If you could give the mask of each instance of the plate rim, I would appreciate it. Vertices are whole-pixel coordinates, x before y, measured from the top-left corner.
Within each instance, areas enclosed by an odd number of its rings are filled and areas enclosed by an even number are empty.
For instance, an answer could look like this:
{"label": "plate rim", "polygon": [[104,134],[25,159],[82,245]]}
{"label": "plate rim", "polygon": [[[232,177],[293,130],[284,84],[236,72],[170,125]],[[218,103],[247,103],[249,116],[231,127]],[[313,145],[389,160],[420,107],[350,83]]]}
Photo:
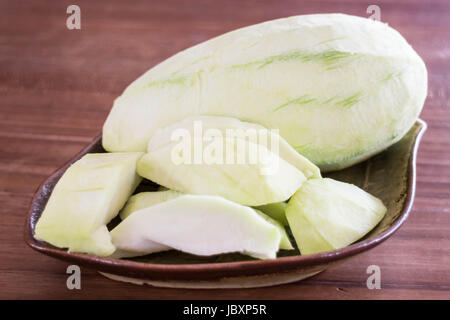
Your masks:
{"label": "plate rim", "polygon": [[[416,188],[416,165],[418,149],[422,138],[427,128],[426,122],[418,118],[415,123],[421,125],[415,137],[411,155],[408,162],[409,173],[408,186],[409,190],[399,217],[388,229],[375,236],[337,250],[315,254],[280,257],[275,259],[227,262],[216,262],[193,264],[156,264],[126,260],[122,260],[96,256],[80,253],[69,252],[63,249],[57,248],[43,241],[36,240],[33,236],[33,219],[37,213],[35,212],[44,190],[49,184],[56,183],[65,170],[74,162],[90,151],[90,149],[101,141],[101,134],[97,135],[92,142],[42,182],[33,196],[27,214],[24,231],[24,239],[28,246],[37,251],[57,259],[78,264],[96,270],[120,275],[144,277],[148,279],[192,280],[209,279],[248,275],[258,275],[285,272],[308,267],[330,264],[353,256],[376,246],[383,242],[396,232],[409,216],[414,200]],[[45,203],[49,198],[44,196]]]}

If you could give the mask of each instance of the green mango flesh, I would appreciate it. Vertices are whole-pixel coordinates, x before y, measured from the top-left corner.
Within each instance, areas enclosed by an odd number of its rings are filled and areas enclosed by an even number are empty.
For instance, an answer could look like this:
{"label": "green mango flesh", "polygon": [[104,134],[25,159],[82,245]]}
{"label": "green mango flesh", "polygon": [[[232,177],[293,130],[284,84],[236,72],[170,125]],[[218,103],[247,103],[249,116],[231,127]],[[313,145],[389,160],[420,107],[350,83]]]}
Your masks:
{"label": "green mango flesh", "polygon": [[253,209],[216,196],[182,195],[176,198],[139,210],[130,215],[111,231],[112,240],[117,249],[129,252],[136,252],[136,255],[155,252],[155,246],[159,252],[161,250],[156,246],[161,245],[188,253],[204,256],[235,252],[239,252],[263,259],[275,258],[282,239],[282,234],[279,228]]}
{"label": "green mango flesh", "polygon": [[270,129],[278,129],[281,136],[297,151],[325,171],[340,169],[364,160],[400,140],[417,119],[427,94],[427,71],[423,61],[399,33],[384,23],[364,18],[341,14],[316,14],[290,17],[266,22],[229,32],[180,52],[152,68],[131,84],[116,101],[103,127],[103,147],[109,151],[146,151],[148,142],[157,130],[191,116],[206,115],[231,117],[259,124]]}
{"label": "green mango flesh", "polygon": [[326,178],[324,179],[311,179],[304,183],[289,201],[286,210],[286,216],[295,239],[300,250],[301,254],[310,254],[338,249],[349,245],[361,238],[376,226],[386,214],[386,208],[380,200],[354,185]]}
{"label": "green mango flesh", "polygon": [[112,243],[106,224],[114,218],[138,185],[142,178],[136,174],[136,163],[142,157],[143,153],[102,153],[100,154],[87,154],[69,167],[57,183],[40,218],[35,226],[35,237],[60,248],[67,248],[73,252],[80,252],[103,256],[109,256],[115,249]]}

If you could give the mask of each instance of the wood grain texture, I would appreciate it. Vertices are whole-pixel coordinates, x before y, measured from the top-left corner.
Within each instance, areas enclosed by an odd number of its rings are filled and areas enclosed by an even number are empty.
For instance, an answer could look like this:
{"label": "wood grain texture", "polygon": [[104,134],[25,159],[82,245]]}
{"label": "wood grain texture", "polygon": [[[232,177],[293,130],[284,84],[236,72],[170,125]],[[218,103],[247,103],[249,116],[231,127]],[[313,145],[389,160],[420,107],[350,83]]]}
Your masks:
{"label": "wood grain texture", "polygon": [[[266,20],[298,14],[326,12],[339,12],[366,16],[367,2],[354,0],[336,1],[203,1],[111,1],[75,1],[81,7],[82,29],[70,31],[65,27],[66,9],[71,1],[2,1],[0,5],[0,273],[0,299],[79,299],[141,298],[146,299],[325,299],[450,299],[450,18],[450,5],[447,0],[433,1],[376,1],[381,9],[381,19],[399,30],[424,59],[429,70],[429,94],[421,118],[428,122],[429,128],[421,144],[418,161],[417,193],[414,207],[407,221],[391,239],[370,251],[305,281],[269,288],[237,290],[189,290],[143,287],[111,281],[90,270],[82,269],[82,289],[69,291],[66,287],[66,264],[33,251],[24,244],[22,233],[25,215],[33,193],[44,179],[84,147],[99,131],[114,100],[129,83],[153,65],[182,49],[227,31]],[[382,290],[366,289],[366,268],[373,264],[381,266]]]}

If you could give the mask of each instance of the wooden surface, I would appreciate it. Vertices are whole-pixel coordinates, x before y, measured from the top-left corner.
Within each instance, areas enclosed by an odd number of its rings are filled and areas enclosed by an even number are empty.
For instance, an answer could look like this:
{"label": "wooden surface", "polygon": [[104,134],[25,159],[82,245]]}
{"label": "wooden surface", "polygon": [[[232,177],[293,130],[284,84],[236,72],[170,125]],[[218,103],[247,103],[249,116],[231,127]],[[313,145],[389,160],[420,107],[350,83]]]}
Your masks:
{"label": "wooden surface", "polygon": [[[407,222],[391,239],[374,249],[306,281],[269,288],[238,290],[178,290],[136,286],[108,280],[92,270],[82,269],[82,289],[69,291],[66,287],[66,264],[34,252],[24,244],[22,235],[24,220],[32,195],[42,181],[87,144],[99,132],[113,101],[130,82],[156,63],[182,49],[232,29],[271,19],[298,14],[326,12],[343,12],[367,17],[365,1],[205,1],[1,1],[0,6],[0,299],[54,298],[71,299],[81,298],[210,299],[349,299],[450,299],[450,18],[450,4],[447,0],[437,1],[408,0],[376,1],[381,9],[381,19],[399,30],[424,59],[429,70],[429,94],[421,117],[430,125],[419,150],[417,194],[412,212]],[[67,6],[73,3],[81,7],[81,30],[68,30],[65,23]],[[366,268],[374,264],[381,267],[381,290],[368,290]]]}

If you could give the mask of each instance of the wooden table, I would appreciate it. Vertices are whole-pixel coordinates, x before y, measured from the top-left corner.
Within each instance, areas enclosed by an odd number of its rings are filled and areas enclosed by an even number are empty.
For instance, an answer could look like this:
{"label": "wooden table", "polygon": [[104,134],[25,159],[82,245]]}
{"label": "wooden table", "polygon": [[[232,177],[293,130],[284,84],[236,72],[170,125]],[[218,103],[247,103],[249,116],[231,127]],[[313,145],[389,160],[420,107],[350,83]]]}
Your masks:
{"label": "wooden table", "polygon": [[[419,151],[417,194],[412,212],[407,222],[391,239],[374,249],[308,280],[269,288],[238,290],[181,290],[134,286],[109,280],[91,270],[82,269],[82,289],[69,291],[66,287],[66,264],[35,252],[26,246],[22,235],[24,220],[32,195],[42,181],[88,143],[99,132],[113,101],[130,82],[156,63],[182,49],[235,28],[289,15],[324,12],[341,12],[367,17],[366,9],[370,2],[352,0],[340,1],[221,1],[116,1],[75,1],[81,8],[81,30],[67,30],[66,25],[66,9],[73,1],[2,1],[0,5],[0,273],[0,298],[13,299],[41,298],[46,299],[60,298],[65,299],[87,298],[206,299],[361,299],[450,298],[450,18],[450,5],[447,0],[425,2],[418,0],[375,1],[381,7],[381,19],[399,30],[425,60],[429,73],[429,94],[421,117],[430,124]],[[373,263],[381,268],[381,290],[368,290],[366,268]]]}

